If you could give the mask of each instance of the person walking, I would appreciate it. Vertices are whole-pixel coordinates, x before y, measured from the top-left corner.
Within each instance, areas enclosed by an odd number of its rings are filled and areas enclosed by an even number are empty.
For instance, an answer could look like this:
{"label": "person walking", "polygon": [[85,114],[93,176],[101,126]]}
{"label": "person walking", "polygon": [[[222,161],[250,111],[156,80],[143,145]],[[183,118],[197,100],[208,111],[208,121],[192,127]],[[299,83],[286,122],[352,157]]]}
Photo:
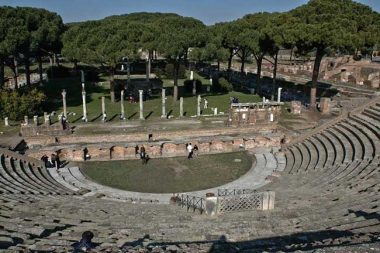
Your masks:
{"label": "person walking", "polygon": [[204,109],[208,109],[208,101],[205,97],[204,100]]}
{"label": "person walking", "polygon": [[140,151],[140,159],[141,159],[143,164],[145,164],[146,154],[145,147],[143,146],[141,146]]}
{"label": "person walking", "polygon": [[189,143],[187,147],[188,155],[188,159],[191,159],[193,155],[193,148],[191,143]]}
{"label": "person walking", "polygon": [[135,147],[135,156],[137,159],[139,152],[139,147],[137,144]]}
{"label": "person walking", "polygon": [[193,154],[196,158],[198,155],[198,151],[199,149],[197,145],[195,144],[193,148]]}

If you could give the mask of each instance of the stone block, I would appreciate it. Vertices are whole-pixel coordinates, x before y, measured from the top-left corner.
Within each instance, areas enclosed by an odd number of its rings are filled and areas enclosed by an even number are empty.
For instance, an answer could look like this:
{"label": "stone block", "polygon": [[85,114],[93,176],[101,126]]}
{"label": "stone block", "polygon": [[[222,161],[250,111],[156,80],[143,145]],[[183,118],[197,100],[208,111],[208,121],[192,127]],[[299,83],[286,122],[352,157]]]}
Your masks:
{"label": "stone block", "polygon": [[5,249],[15,244],[14,243],[14,242],[12,238],[4,236],[0,236],[0,248]]}
{"label": "stone block", "polygon": [[218,206],[218,198],[216,197],[207,197],[206,200],[205,209],[206,214],[211,215],[215,215],[217,214]]}
{"label": "stone block", "polygon": [[151,157],[161,157],[161,147],[158,145],[153,145],[155,146],[151,145],[153,146],[147,146],[146,149],[147,154]]}
{"label": "stone block", "polygon": [[125,148],[121,146],[115,146],[111,148],[111,159],[124,159],[125,155]]}
{"label": "stone block", "polygon": [[233,148],[237,150],[245,146],[243,145],[245,144],[243,139],[234,139],[233,142]]}
{"label": "stone block", "polygon": [[88,154],[90,155],[91,159],[98,160],[109,159],[110,157],[110,149],[108,148],[89,147],[88,147]]}
{"label": "stone block", "polygon": [[198,145],[199,153],[206,153],[210,152],[210,143],[208,142],[204,142],[206,143],[199,143]]}
{"label": "stone block", "polygon": [[211,152],[216,151],[218,151],[225,150],[225,146],[226,146],[224,142],[217,140],[215,140],[211,142],[210,146],[210,150]]}
{"label": "stone block", "polygon": [[302,105],[300,101],[291,101],[291,113],[294,114],[301,114],[301,111]]}
{"label": "stone block", "polygon": [[370,84],[371,88],[379,88],[380,86],[380,79],[374,79],[370,81]]}
{"label": "stone block", "polygon": [[331,99],[329,98],[321,98],[320,105],[320,110],[322,114],[325,114],[330,113],[331,107]]}

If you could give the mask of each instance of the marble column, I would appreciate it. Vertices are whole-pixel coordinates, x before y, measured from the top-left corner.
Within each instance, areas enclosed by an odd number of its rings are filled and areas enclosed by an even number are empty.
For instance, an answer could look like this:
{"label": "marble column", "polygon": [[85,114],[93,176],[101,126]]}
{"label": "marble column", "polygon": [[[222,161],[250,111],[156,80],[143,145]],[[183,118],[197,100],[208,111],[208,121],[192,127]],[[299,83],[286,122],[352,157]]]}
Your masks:
{"label": "marble column", "polygon": [[44,112],[44,123],[48,125],[50,125],[50,115],[46,112]]}
{"label": "marble column", "polygon": [[24,116],[24,124],[27,126],[29,122],[28,120],[28,116]]}
{"label": "marble column", "polygon": [[63,108],[63,115],[67,120],[67,111],[66,96],[66,90],[62,90],[62,91],[61,95],[62,93]]}
{"label": "marble column", "polygon": [[5,117],[4,120],[5,126],[8,127],[9,126],[9,122],[8,117]]}
{"label": "marble column", "polygon": [[144,119],[143,108],[143,90],[139,90],[139,96],[140,112],[140,120],[144,120],[145,118]]}
{"label": "marble column", "polygon": [[79,71],[81,72],[81,83],[84,84],[85,83],[85,79],[84,72],[83,70]]}
{"label": "marble column", "polygon": [[180,115],[178,116],[183,117],[184,113],[183,102],[183,97],[180,97]]}
{"label": "marble column", "polygon": [[277,101],[279,104],[281,101],[281,94],[282,88],[278,88]]}
{"label": "marble column", "polygon": [[125,116],[124,101],[124,90],[121,90],[120,103],[121,109],[120,118],[121,120],[125,120],[126,119]]}
{"label": "marble column", "polygon": [[35,127],[36,126],[38,126],[38,116],[36,115],[34,115],[33,119]]}
{"label": "marble column", "polygon": [[214,114],[215,116],[218,115],[218,108],[214,108]]}
{"label": "marble column", "polygon": [[86,122],[88,121],[87,116],[86,98],[86,93],[83,89],[82,93],[82,97],[83,109],[83,115],[82,119],[85,123]]}
{"label": "marble column", "polygon": [[190,80],[192,80],[192,86],[193,84],[192,91],[192,95],[195,96],[196,94],[196,80],[194,78],[194,73],[192,70],[191,73]]}
{"label": "marble column", "polygon": [[129,85],[131,81],[130,70],[131,72],[130,65],[129,61],[128,59],[127,66],[127,81],[128,85]]}
{"label": "marble column", "polygon": [[103,96],[101,97],[102,107],[102,121],[105,122],[106,120],[106,114],[105,101],[105,97]]}
{"label": "marble column", "polygon": [[200,116],[201,114],[201,97],[202,96],[198,95],[197,100],[197,116]]}
{"label": "marble column", "polygon": [[149,57],[148,55],[146,62],[146,82],[149,82],[150,80],[150,68],[151,62]]}
{"label": "marble column", "polygon": [[167,117],[166,112],[166,90],[164,89],[162,89],[162,113],[161,117],[164,118],[166,118]]}

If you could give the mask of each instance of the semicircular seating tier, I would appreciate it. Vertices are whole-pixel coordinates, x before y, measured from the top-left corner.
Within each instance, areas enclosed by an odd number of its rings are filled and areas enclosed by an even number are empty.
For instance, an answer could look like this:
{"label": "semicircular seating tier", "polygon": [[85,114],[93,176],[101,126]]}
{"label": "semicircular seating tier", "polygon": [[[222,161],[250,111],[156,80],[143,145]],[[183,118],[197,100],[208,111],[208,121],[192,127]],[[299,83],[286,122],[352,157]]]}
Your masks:
{"label": "semicircular seating tier", "polygon": [[121,202],[130,196],[111,195],[108,188],[103,188],[78,174],[79,170],[67,168],[61,172],[43,169],[36,162],[15,153],[1,151],[0,180],[0,248],[8,248],[9,252],[26,250],[52,252],[66,252],[71,250],[71,244],[79,239],[83,231],[90,230],[94,232],[98,250],[133,250],[138,247],[152,250],[155,247],[163,247],[173,252],[191,252],[198,251],[209,252],[216,247],[229,247],[235,251],[252,252],[263,250],[274,252],[318,249],[323,248],[332,252],[343,249],[333,247],[345,247],[347,253],[353,247],[354,251],[360,252],[380,250],[380,172],[379,168],[380,128],[380,104],[372,103],[363,110],[353,114],[289,146],[282,152],[274,154],[257,154],[257,163],[252,167],[267,170],[266,174],[274,171],[282,176],[272,178],[272,182],[264,185],[265,181],[244,179],[244,187],[260,187],[258,191],[271,190],[276,192],[275,210],[269,211],[261,211],[224,214],[214,217],[193,213],[174,205],[159,205],[146,201],[145,203]]}

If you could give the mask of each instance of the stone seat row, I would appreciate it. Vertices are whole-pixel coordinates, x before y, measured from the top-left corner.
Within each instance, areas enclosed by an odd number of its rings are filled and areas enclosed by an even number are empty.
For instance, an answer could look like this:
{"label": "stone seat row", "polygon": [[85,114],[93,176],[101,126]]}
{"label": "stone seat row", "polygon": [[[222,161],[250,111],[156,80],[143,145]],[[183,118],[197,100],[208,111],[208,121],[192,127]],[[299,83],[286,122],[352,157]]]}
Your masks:
{"label": "stone seat row", "polygon": [[45,169],[33,166],[25,162],[9,157],[5,155],[0,155],[0,191],[7,193],[19,193],[40,195],[57,194],[72,194],[73,192],[58,183],[49,175]]}
{"label": "stone seat row", "polygon": [[[23,209],[32,215],[42,206],[46,204],[46,208],[39,211],[47,221],[52,218],[59,220],[58,224],[66,224],[60,216],[66,216],[68,220],[80,216],[84,217],[89,222],[77,221],[74,226],[69,227],[59,226],[63,229],[48,234],[46,231],[38,240],[32,239],[27,239],[14,248],[44,249],[57,250],[70,249],[69,245],[79,238],[82,231],[91,228],[96,234],[96,241],[103,245],[98,248],[110,247],[121,248],[124,243],[137,240],[134,235],[142,235],[149,231],[153,240],[176,241],[186,237],[188,241],[196,238],[200,241],[205,240],[208,231],[219,231],[214,235],[228,234],[230,239],[251,240],[262,237],[288,235],[298,232],[328,228],[344,231],[360,234],[364,231],[379,228],[374,217],[366,219],[353,213],[345,211],[347,207],[353,210],[364,210],[364,204],[370,199],[362,199],[356,208],[346,200],[338,205],[335,202],[317,209],[303,207],[293,211],[279,209],[270,214],[260,213],[240,214],[218,217],[222,220],[216,224],[215,219],[210,219],[205,216],[195,216],[181,212],[176,208],[164,205],[160,208],[147,204],[143,210],[141,206],[106,201],[98,199],[92,200],[85,198],[77,200],[63,196],[58,196],[64,204],[58,207],[52,208],[58,200],[52,200],[48,202],[44,200],[39,203]],[[128,227],[127,232],[130,236],[118,232],[126,226]],[[26,228],[21,234],[28,236],[30,232]],[[307,239],[311,241],[317,240],[319,236],[311,237]],[[141,215],[136,215],[136,211],[141,211]],[[67,212],[68,208],[72,209],[72,212]],[[261,221],[265,216],[265,224]],[[13,233],[13,239],[15,236],[14,232],[8,232],[9,234]],[[293,217],[295,212],[299,217]],[[197,225],[201,220],[202,226]],[[296,238],[291,242],[295,244]],[[68,205],[70,200],[73,205]]]}
{"label": "stone seat row", "polygon": [[380,149],[380,140],[379,142],[380,130],[376,126],[363,120],[356,116],[341,122],[330,128],[309,138],[303,142],[291,146],[286,153],[287,164],[285,171],[292,174],[310,171],[357,160],[366,159],[370,159],[376,156],[376,152]]}

